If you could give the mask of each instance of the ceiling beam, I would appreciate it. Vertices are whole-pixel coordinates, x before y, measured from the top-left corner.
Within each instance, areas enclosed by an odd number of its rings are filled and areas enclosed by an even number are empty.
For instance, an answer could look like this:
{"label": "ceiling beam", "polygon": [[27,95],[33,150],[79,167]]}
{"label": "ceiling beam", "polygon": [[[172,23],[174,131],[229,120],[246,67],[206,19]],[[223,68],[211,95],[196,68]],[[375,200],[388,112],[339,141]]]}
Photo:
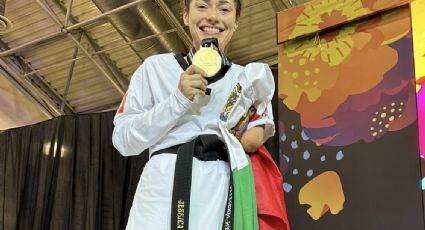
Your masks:
{"label": "ceiling beam", "polygon": [[114,77],[107,72],[104,67],[97,62],[93,57],[91,57],[89,52],[83,47],[81,43],[79,43],[77,39],[71,34],[68,34],[68,36],[80,49],[87,57],[102,73],[107,79],[122,96],[124,96],[126,90],[122,87]]}
{"label": "ceiling beam", "polygon": [[109,16],[110,15],[127,9],[133,7],[146,0],[135,0],[135,1],[124,5],[109,11],[87,20],[78,23],[70,26],[61,28],[59,31],[53,33],[37,39],[31,41],[18,46],[7,50],[0,53],[0,57],[4,57],[9,56],[25,49],[43,44],[53,39],[63,36],[72,31],[77,30],[85,26],[90,25]]}
{"label": "ceiling beam", "polygon": [[[176,32],[175,28],[169,30],[155,34],[151,35],[131,41],[112,47],[105,49],[100,50],[89,54],[91,55],[89,56],[97,56],[101,54],[105,53],[109,51],[119,49],[119,48],[140,42],[160,36],[166,34]],[[83,55],[84,56],[78,56],[78,57],[62,61],[49,65],[41,67],[34,71],[24,74],[24,76],[29,75],[50,69],[68,64],[78,60],[87,58],[87,57]]]}
{"label": "ceiling beam", "polygon": [[[70,22],[74,25],[80,23],[72,15],[72,1],[74,0],[70,0],[70,1],[67,8],[59,1],[61,0],[54,0],[53,2],[60,8],[62,12],[66,14],[64,27],[65,26],[66,28],[68,26]],[[144,60],[142,56],[140,54],[129,41],[129,40],[115,25],[111,22],[110,22],[116,31],[123,39],[129,46],[130,48],[139,59],[143,62]],[[90,41],[94,42],[94,38],[93,40],[86,32],[86,35],[89,39]],[[128,81],[127,84],[128,86]]]}
{"label": "ceiling beam", "polygon": [[72,20],[72,14],[73,0],[70,0],[68,4],[68,6],[67,8],[62,5],[59,1],[60,0],[54,0],[55,3],[59,6],[62,11],[66,11],[65,17],[65,21],[64,25],[66,28],[69,24],[71,18]]}
{"label": "ceiling beam", "polygon": [[157,3],[161,10],[163,15],[168,22],[169,23],[177,29],[177,33],[180,38],[188,49],[192,48],[192,41],[190,37],[186,32],[183,27],[175,16],[174,14],[168,6],[164,1],[165,0],[155,0],[156,4]]}
{"label": "ceiling beam", "polygon": [[275,12],[276,13],[282,10],[281,6],[279,4],[280,1],[276,2],[278,1],[273,0],[269,0],[270,3]]}
{"label": "ceiling beam", "polygon": [[[45,105],[46,103],[53,112],[49,112],[50,116],[58,116],[64,114],[75,114],[74,109],[65,101],[63,110],[60,110],[60,106],[64,98],[49,84],[45,81],[43,77],[37,74],[33,74],[24,76],[25,72],[33,71],[34,69],[30,64],[26,62],[25,57],[15,55],[7,58],[0,58],[0,63],[3,68],[3,72],[7,74],[8,79],[16,86],[17,83],[21,86],[17,87],[26,95],[30,97],[32,101],[37,101],[36,105],[37,104],[41,104],[40,99],[33,94],[36,93],[42,96],[44,102],[42,110],[46,110]],[[8,49],[9,48],[7,44],[0,40],[0,50]]]}
{"label": "ceiling beam", "polygon": [[88,113],[99,112],[103,112],[113,110],[117,110],[117,109],[122,101],[115,101],[117,102],[112,102],[107,104],[101,105],[98,106],[93,108],[85,109],[80,112],[83,114]]}
{"label": "ceiling beam", "polygon": [[297,4],[298,6],[298,4],[297,0],[282,0],[282,2],[286,5],[288,9],[291,8],[295,7]]}
{"label": "ceiling beam", "polygon": [[42,113],[46,115],[49,119],[59,115],[56,112],[52,111],[45,101],[41,99],[36,95],[34,94],[35,90],[29,90],[27,85],[26,84],[22,84],[22,82],[16,80],[19,78],[13,75],[4,68],[3,67],[2,61],[0,58],[0,76],[4,77],[15,87],[32,102],[35,106],[39,108]]}
{"label": "ceiling beam", "polygon": [[[111,73],[114,78],[114,79],[118,81],[122,89],[125,91],[127,90],[129,84],[129,80],[122,72],[114,61],[109,58],[109,56],[104,53],[100,53],[98,56],[105,69],[110,73]],[[84,32],[83,33],[84,35],[89,44],[95,52],[100,52],[103,50],[102,49],[88,33]],[[89,52],[89,56],[91,57],[91,55]]]}
{"label": "ceiling beam", "polygon": [[[101,65],[92,57],[91,57],[89,52],[82,45],[71,33],[67,33],[68,38],[70,38],[80,49],[89,59],[102,73],[114,87],[122,96],[124,96],[126,89],[125,89],[121,86],[116,78],[112,75]],[[42,0],[36,0],[36,2],[40,7],[57,25],[60,29],[64,29],[64,25],[62,23],[53,12],[54,11],[51,11],[46,3],[43,3]]]}
{"label": "ceiling beam", "polygon": [[[68,74],[67,80],[65,88],[63,95],[63,100],[61,106],[61,110],[64,107],[69,90],[71,83],[71,82],[73,75],[76,62],[76,60],[72,61]],[[74,60],[78,55],[78,53],[79,49],[77,45],[74,49],[73,58]],[[82,37],[82,33],[80,33],[78,39],[79,43],[80,42]],[[72,3],[72,0],[71,1]]]}

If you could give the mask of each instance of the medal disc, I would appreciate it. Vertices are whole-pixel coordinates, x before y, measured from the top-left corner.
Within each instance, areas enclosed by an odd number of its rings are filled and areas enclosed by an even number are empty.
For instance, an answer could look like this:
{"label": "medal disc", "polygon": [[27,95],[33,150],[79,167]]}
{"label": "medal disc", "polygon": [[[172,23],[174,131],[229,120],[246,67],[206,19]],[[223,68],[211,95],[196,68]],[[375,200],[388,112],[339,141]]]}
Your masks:
{"label": "medal disc", "polygon": [[221,57],[217,51],[212,47],[202,47],[194,54],[193,58],[192,63],[205,71],[209,77],[213,76],[218,73],[221,68],[222,62]]}

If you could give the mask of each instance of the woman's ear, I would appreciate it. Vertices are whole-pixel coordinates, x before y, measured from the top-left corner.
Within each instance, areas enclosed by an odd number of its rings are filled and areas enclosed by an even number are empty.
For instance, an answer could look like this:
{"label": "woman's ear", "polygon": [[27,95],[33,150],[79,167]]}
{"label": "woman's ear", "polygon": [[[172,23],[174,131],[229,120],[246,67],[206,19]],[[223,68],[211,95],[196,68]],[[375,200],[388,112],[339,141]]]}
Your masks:
{"label": "woman's ear", "polygon": [[188,15],[186,10],[184,10],[183,15],[183,21],[186,27],[187,25],[188,27]]}

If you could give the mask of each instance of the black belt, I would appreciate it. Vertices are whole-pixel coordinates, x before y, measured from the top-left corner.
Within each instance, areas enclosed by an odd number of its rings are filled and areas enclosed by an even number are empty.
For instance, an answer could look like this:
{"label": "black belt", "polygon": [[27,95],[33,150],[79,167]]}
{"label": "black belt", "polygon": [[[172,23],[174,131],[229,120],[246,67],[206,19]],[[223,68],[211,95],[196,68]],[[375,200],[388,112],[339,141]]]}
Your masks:
{"label": "black belt", "polygon": [[[215,148],[214,151],[206,151],[208,152],[198,150],[193,152],[193,157],[194,157],[202,161],[214,161],[219,160],[223,161],[228,162],[227,147],[220,141]],[[160,150],[156,151],[150,155],[152,156],[150,157],[161,154],[165,153],[172,154],[177,154],[178,150],[184,144],[179,144],[181,145],[177,145]]]}
{"label": "black belt", "polygon": [[[172,201],[171,226],[171,230],[187,230],[189,223],[190,195],[191,189],[192,169],[193,157],[203,161],[213,161],[217,160],[228,161],[228,155],[227,150],[223,142],[218,139],[217,135],[201,135],[193,140],[184,144],[175,146],[154,152],[151,156],[152,157],[159,154],[168,153],[177,154],[175,169]],[[224,217],[223,229],[232,229],[233,221],[233,189],[232,180],[230,180],[229,193],[226,206],[226,210]]]}

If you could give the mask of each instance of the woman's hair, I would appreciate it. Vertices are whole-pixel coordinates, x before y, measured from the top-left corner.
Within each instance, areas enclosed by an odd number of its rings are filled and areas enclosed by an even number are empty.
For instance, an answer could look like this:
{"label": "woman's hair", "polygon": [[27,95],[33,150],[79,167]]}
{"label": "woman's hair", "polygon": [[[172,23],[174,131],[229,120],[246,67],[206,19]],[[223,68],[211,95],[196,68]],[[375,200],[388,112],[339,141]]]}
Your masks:
{"label": "woman's hair", "polygon": [[[236,19],[239,19],[241,12],[241,0],[234,0],[234,1],[236,8]],[[188,12],[189,8],[190,8],[190,4],[192,0],[183,0],[184,6],[184,11]]]}

